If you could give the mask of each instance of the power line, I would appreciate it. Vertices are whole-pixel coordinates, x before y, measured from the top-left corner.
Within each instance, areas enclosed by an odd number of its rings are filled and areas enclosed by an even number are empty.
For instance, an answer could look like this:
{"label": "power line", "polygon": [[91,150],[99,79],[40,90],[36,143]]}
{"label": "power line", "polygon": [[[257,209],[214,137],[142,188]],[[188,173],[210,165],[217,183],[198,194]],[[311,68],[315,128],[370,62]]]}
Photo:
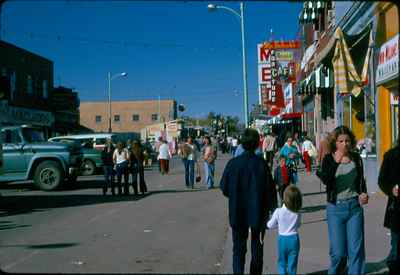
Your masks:
{"label": "power line", "polygon": [[159,43],[149,42],[132,41],[122,40],[112,40],[96,39],[80,36],[69,36],[58,34],[50,35],[41,33],[33,32],[15,32],[4,30],[3,32],[4,36],[12,37],[13,36],[19,36],[21,35],[31,40],[36,40],[34,39],[42,40],[62,42],[64,41],[69,42],[76,42],[84,44],[92,44],[112,46],[123,47],[150,48],[166,48],[183,49],[187,50],[190,49],[196,52],[201,50],[205,50],[209,52],[213,52],[225,50],[234,50],[240,52],[240,48],[229,45],[224,45],[200,47],[195,47],[191,44],[187,44],[170,42],[163,42]]}

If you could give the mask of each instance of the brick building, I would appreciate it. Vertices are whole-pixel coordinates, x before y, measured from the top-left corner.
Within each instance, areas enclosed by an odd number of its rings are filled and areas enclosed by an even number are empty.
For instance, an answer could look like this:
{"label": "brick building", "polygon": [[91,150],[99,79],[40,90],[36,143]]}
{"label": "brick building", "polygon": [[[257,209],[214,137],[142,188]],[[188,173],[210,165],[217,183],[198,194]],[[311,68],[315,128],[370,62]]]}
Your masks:
{"label": "brick building", "polygon": [[[140,133],[141,129],[157,122],[165,122],[176,119],[177,115],[177,105],[175,100],[147,100],[143,101],[112,101],[112,113],[111,122],[112,132],[133,132]],[[105,102],[80,102],[80,124],[97,132],[108,132],[109,124],[109,106],[107,101]]]}
{"label": "brick building", "polygon": [[7,125],[29,124],[42,128],[46,136],[49,136],[54,122],[54,118],[49,101],[49,95],[53,88],[53,62],[50,60],[9,43],[0,40],[0,126]]}

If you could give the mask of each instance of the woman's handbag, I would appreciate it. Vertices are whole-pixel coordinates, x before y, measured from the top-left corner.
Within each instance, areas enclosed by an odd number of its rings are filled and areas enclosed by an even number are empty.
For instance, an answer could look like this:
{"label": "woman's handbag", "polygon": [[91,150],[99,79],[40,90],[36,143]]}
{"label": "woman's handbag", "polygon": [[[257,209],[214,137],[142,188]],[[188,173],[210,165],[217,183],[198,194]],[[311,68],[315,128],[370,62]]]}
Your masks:
{"label": "woman's handbag", "polygon": [[316,158],[317,156],[317,151],[314,145],[311,145],[311,148],[307,151],[308,155],[312,158]]}
{"label": "woman's handbag", "polygon": [[195,179],[197,183],[201,181],[201,177],[199,164],[197,162],[196,164],[196,168],[197,166],[196,171],[196,179]]}

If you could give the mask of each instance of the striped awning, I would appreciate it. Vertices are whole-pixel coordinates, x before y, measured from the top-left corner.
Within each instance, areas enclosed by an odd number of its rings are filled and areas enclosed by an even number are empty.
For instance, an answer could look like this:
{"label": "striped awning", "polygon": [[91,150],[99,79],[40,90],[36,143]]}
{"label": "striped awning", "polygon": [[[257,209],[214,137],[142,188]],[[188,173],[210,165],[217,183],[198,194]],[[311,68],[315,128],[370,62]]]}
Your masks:
{"label": "striped awning", "polygon": [[[367,82],[367,75],[370,52],[370,48],[368,48],[367,53],[364,59],[362,72],[360,76],[355,69],[353,60],[349,52],[349,48],[348,47],[342,31],[340,27],[338,27],[335,32],[335,36],[336,42],[334,55],[332,61],[334,72],[335,87],[337,87],[340,94],[346,94],[351,93],[357,97],[361,92],[362,88]],[[370,33],[370,42],[372,38],[372,33]]]}

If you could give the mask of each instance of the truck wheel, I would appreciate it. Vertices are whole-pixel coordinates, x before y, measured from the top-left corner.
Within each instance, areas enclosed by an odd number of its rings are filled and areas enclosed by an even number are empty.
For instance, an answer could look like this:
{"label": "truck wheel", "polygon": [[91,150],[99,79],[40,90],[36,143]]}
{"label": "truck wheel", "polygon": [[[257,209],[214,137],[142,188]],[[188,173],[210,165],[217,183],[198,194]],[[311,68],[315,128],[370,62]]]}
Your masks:
{"label": "truck wheel", "polygon": [[45,191],[49,191],[54,190],[59,187],[63,180],[63,176],[62,169],[58,163],[54,161],[45,161],[39,164],[36,169],[34,175],[34,183],[36,187],[40,189]]}
{"label": "truck wheel", "polygon": [[96,169],[95,165],[91,160],[87,159],[85,159],[82,164],[81,168],[82,174],[82,176],[90,176],[94,174]]}

